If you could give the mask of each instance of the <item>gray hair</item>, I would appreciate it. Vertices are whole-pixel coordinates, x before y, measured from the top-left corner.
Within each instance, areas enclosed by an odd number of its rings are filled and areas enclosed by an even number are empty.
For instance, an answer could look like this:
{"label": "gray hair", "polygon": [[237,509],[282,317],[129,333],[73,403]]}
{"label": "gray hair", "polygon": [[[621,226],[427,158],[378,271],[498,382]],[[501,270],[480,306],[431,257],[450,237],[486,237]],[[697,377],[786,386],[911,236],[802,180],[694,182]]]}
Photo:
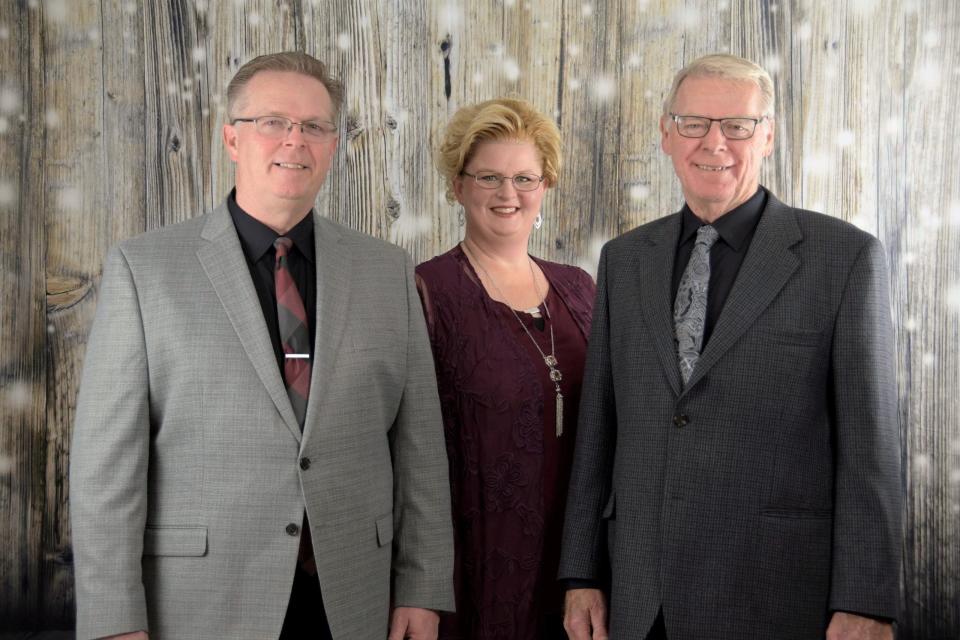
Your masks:
{"label": "gray hair", "polygon": [[308,54],[297,51],[289,51],[258,56],[243,65],[232,78],[227,89],[227,112],[231,119],[235,117],[234,109],[243,96],[246,85],[257,73],[268,71],[291,72],[314,78],[323,84],[329,94],[333,110],[332,119],[336,122],[343,99],[344,91],[343,84],[330,74],[326,65]]}
{"label": "gray hair", "polygon": [[774,86],[771,78],[767,71],[753,62],[744,58],[728,54],[714,54],[697,58],[676,73],[670,90],[663,104],[663,114],[668,115],[672,110],[681,83],[688,77],[710,77],[754,83],[760,90],[762,105],[762,114],[772,118],[774,114]]}

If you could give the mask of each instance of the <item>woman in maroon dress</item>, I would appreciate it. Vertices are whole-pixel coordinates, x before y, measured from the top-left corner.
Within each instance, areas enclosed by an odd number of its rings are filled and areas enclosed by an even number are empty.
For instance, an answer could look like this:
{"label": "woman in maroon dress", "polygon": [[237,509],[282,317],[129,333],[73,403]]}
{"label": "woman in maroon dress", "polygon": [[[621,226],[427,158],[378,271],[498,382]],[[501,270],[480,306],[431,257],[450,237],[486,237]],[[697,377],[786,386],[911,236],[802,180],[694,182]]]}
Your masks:
{"label": "woman in maroon dress", "polygon": [[561,621],[562,591],[556,580],[565,499],[574,443],[581,379],[594,295],[594,282],[582,269],[531,258],[527,252],[529,235],[542,219],[540,209],[545,190],[557,184],[561,141],[556,125],[524,100],[497,99],[460,109],[451,119],[438,155],[438,167],[447,180],[447,199],[462,204],[466,224],[463,242],[446,253],[418,266],[416,273],[435,358],[449,460],[456,548],[455,581],[457,613],[441,618],[440,639],[533,640],[566,638]]}

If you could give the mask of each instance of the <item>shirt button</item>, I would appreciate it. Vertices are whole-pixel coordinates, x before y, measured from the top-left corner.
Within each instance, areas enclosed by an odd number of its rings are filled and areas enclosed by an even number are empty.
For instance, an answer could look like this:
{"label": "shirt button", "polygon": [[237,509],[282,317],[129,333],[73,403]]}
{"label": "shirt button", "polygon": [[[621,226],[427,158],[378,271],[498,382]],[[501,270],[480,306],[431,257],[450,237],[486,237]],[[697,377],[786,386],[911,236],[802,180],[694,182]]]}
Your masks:
{"label": "shirt button", "polygon": [[297,524],[293,523],[289,523],[285,529],[286,533],[291,536],[298,536],[300,528]]}
{"label": "shirt button", "polygon": [[311,461],[309,457],[304,457],[299,460],[299,465],[302,470],[306,470],[310,468],[311,464]]}

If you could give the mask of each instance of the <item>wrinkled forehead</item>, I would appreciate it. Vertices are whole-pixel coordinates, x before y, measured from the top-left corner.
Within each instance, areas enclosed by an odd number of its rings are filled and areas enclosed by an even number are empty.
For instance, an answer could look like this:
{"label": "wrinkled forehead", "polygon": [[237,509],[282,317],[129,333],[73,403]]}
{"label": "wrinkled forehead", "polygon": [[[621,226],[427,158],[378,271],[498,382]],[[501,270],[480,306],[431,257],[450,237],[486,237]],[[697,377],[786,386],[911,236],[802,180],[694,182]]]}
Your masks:
{"label": "wrinkled forehead", "polygon": [[703,109],[727,111],[726,115],[759,115],[765,112],[764,97],[758,84],[753,80],[712,75],[692,75],[683,79],[677,89],[671,109],[675,113],[691,113]]}

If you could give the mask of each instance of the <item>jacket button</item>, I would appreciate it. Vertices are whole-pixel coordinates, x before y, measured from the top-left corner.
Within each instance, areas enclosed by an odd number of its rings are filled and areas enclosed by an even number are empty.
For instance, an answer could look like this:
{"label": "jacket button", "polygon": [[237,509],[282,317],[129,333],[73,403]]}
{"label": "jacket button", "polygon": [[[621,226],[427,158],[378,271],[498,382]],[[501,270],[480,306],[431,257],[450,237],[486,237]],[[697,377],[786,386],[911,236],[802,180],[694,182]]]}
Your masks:
{"label": "jacket button", "polygon": [[684,414],[678,414],[673,416],[673,422],[677,428],[681,428],[687,425],[689,422],[688,416]]}
{"label": "jacket button", "polygon": [[291,536],[298,536],[300,528],[297,524],[293,523],[289,523],[285,529],[286,533]]}
{"label": "jacket button", "polygon": [[299,465],[302,470],[306,470],[310,468],[311,464],[311,461],[309,457],[302,457],[299,462]]}

